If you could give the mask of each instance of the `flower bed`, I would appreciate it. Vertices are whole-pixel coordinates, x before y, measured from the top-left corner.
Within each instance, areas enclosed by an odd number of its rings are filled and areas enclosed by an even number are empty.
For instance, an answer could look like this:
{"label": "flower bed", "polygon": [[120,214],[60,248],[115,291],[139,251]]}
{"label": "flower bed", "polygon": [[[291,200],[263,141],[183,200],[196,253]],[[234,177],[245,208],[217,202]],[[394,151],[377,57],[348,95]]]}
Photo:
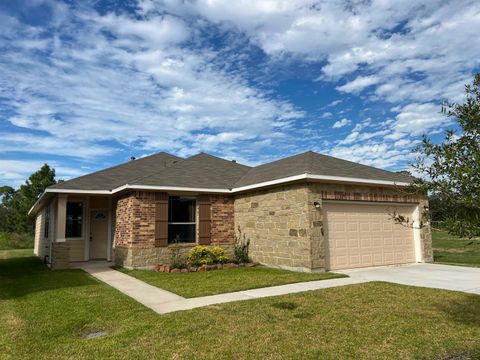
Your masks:
{"label": "flower bed", "polygon": [[254,267],[258,265],[255,263],[242,263],[238,264],[234,263],[226,263],[224,264],[212,264],[210,265],[206,264],[199,266],[188,266],[184,268],[174,268],[167,264],[168,265],[161,264],[157,264],[154,266],[154,270],[160,272],[172,273],[189,272],[203,272],[217,270],[229,269],[243,267]]}

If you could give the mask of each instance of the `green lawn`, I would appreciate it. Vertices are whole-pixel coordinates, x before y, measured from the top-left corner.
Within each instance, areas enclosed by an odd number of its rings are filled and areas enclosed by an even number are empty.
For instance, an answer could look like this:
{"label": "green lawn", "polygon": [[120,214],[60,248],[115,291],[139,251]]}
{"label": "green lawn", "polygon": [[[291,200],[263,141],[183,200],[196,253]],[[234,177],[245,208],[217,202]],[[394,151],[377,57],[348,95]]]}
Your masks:
{"label": "green lawn", "polygon": [[146,270],[129,270],[122,268],[116,269],[150,284],[188,298],[202,296],[238,291],[257,288],[301,282],[346,277],[346,275],[331,273],[302,273],[259,266],[252,268],[241,268],[194,273],[163,273]]}
{"label": "green lawn", "polygon": [[[463,359],[480,357],[480,296],[432,289],[419,288],[383,283],[370,283],[220,305],[163,315],[158,315],[80,270],[50,271],[37,260],[31,257],[0,259],[0,359],[258,359],[443,359],[447,358]],[[92,339],[83,338],[87,333],[106,330],[107,336]]]}
{"label": "green lawn", "polygon": [[480,238],[466,239],[462,239],[448,234],[447,232],[437,230],[432,232],[432,239],[434,254],[434,262],[439,263],[469,266],[480,267]]}
{"label": "green lawn", "polygon": [[32,234],[22,233],[18,233],[0,232],[0,250],[15,249],[26,249],[33,248],[34,242],[34,237]]}

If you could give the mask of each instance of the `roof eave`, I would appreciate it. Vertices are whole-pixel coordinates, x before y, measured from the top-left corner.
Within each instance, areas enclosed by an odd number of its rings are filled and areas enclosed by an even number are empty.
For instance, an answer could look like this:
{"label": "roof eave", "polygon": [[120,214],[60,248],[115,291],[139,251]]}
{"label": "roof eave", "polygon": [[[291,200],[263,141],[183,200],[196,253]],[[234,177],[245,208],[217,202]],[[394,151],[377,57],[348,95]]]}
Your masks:
{"label": "roof eave", "polygon": [[180,187],[170,186],[143,185],[139,184],[134,185],[126,184],[111,190],[95,190],[73,189],[67,189],[47,188],[42,194],[29,211],[29,215],[34,214],[46,193],[62,193],[100,195],[111,195],[126,190],[145,190],[168,191],[178,191],[204,193],[230,194],[267,187],[303,180],[310,180],[334,182],[362,184],[367,185],[375,185],[406,187],[412,184],[409,182],[405,182],[386,180],[381,180],[358,178],[336,176],[318,175],[306,173],[287,177],[259,183],[236,187],[231,189],[217,188]]}

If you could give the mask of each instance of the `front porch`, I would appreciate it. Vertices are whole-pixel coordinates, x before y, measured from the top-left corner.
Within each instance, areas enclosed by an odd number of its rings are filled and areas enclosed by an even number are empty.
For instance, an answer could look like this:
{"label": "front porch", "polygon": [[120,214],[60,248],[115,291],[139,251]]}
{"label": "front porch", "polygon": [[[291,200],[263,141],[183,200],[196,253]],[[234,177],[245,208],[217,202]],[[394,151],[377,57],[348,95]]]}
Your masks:
{"label": "front porch", "polygon": [[48,249],[45,259],[52,269],[71,267],[72,263],[100,260],[112,261],[112,248],[114,228],[114,213],[112,196],[108,196],[73,194],[58,194],[46,208],[41,226],[44,230],[39,232],[45,239],[45,245]]}

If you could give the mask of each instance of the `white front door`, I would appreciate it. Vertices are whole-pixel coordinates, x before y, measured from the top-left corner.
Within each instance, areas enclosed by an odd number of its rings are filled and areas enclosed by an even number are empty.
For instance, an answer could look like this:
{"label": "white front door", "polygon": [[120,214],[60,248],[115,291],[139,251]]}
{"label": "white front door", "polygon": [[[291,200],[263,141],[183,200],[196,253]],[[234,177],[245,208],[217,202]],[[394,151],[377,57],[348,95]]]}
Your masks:
{"label": "white front door", "polygon": [[107,259],[108,234],[108,210],[92,210],[90,218],[90,259]]}

